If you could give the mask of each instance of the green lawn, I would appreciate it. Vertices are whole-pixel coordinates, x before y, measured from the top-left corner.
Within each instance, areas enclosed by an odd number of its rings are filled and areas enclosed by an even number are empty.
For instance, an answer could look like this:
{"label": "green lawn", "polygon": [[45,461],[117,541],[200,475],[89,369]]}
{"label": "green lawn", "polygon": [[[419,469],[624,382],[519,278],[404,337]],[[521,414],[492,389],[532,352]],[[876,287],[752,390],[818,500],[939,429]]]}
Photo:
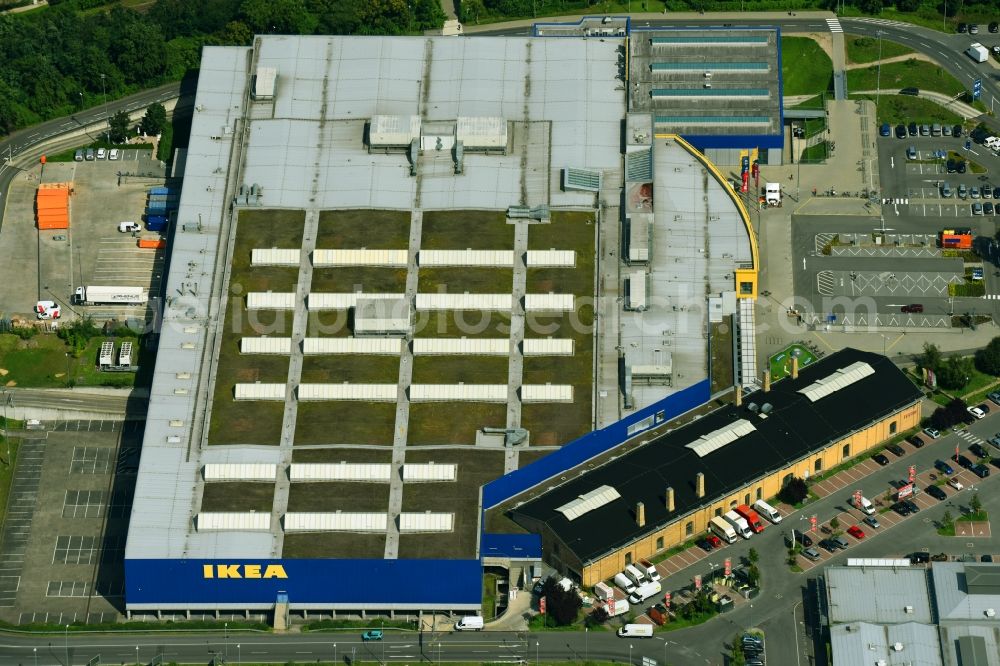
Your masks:
{"label": "green lawn", "polygon": [[[928,99],[905,95],[881,94],[877,106],[877,121],[895,124],[912,122],[925,123],[941,122],[940,123],[956,124],[964,122],[963,118],[957,114]],[[874,95],[852,95],[851,99],[865,99],[874,100]]]}
{"label": "green lawn", "polygon": [[964,155],[954,150],[949,150],[946,159],[951,159],[961,161],[966,161],[968,168],[968,170],[972,173],[980,174],[985,173],[989,170],[979,163],[969,159]]}
{"label": "green lawn", "polygon": [[[849,34],[844,35],[848,63],[858,64],[878,61],[880,54],[879,40],[875,38]],[[913,53],[913,49],[886,39],[881,39],[881,59],[887,59]]]}
{"label": "green lawn", "polygon": [[488,573],[483,575],[483,590],[482,613],[483,617],[490,620],[496,616],[496,585],[498,577],[496,574],[490,574]]}
{"label": "green lawn", "polygon": [[807,348],[801,345],[793,344],[770,357],[769,361],[772,383],[790,374],[791,372],[791,356],[793,352],[797,352],[799,360],[799,367],[800,371],[805,367],[817,360],[817,357]]}
{"label": "green lawn", "polygon": [[455,338],[508,338],[510,334],[510,313],[474,310],[456,310],[426,311],[417,311],[414,327],[414,337]]}
{"label": "green lawn", "polygon": [[257,482],[216,482],[204,484],[201,510],[209,512],[249,511],[264,512],[270,512],[272,508],[275,487],[273,482],[269,483]]}
{"label": "green lawn", "polygon": [[513,269],[496,267],[435,267],[419,269],[418,291],[422,294],[450,293],[455,294],[511,294],[513,287]]}
{"label": "green lawn", "polygon": [[407,211],[371,210],[333,210],[320,212],[316,244],[318,249],[356,249],[360,248],[375,249],[408,249],[411,214]]}
{"label": "green lawn", "polygon": [[507,384],[509,369],[509,356],[431,355],[421,355],[413,359],[412,383],[417,384]]}
{"label": "green lawn", "polygon": [[513,248],[514,238],[514,225],[506,223],[506,215],[504,211],[450,210],[446,211],[428,211],[423,214],[421,236],[421,249],[459,249],[508,250]]}
{"label": "green lawn", "polygon": [[485,426],[502,428],[506,426],[506,403],[486,403],[464,402],[460,403],[442,402],[411,403],[408,436],[408,442],[411,446],[418,445],[451,444],[474,444],[477,430]]}
{"label": "green lawn", "polygon": [[826,140],[808,147],[803,150],[799,158],[801,162],[819,162],[825,160],[829,155],[829,144]]}
{"label": "green lawn", "polygon": [[[135,380],[135,373],[116,373],[100,372],[97,368],[98,353],[102,342],[114,338],[99,336],[91,339],[86,348],[77,358],[73,356],[70,348],[54,334],[43,333],[36,335],[29,340],[23,340],[12,334],[0,334],[0,379],[5,385],[29,388],[63,388],[77,386],[98,386],[131,387]],[[131,338],[133,345],[137,343],[136,338]],[[117,347],[122,339],[115,339]]]}
{"label": "green lawn", "polygon": [[805,37],[793,37],[783,36],[781,40],[783,92],[784,96],[790,96],[810,94],[817,95],[833,88],[833,73],[831,60],[815,40]]}
{"label": "green lawn", "polygon": [[849,91],[858,91],[875,90],[877,85],[885,92],[910,87],[938,92],[952,96],[957,95],[967,89],[962,83],[935,64],[921,60],[911,59],[901,62],[882,64],[880,77],[876,66],[847,71],[847,86]]}
{"label": "green lawn", "polygon": [[798,109],[823,109],[825,106],[825,101],[826,95],[821,94],[810,98],[792,107]]}
{"label": "green lawn", "polygon": [[396,403],[368,403],[353,401],[300,402],[297,413],[295,440],[295,445],[345,444],[392,445],[395,422]]}
{"label": "green lawn", "polygon": [[335,293],[354,292],[359,288],[366,293],[405,293],[407,270],[403,268],[364,266],[356,267],[318,268],[314,269],[311,287],[311,291],[317,293]]}

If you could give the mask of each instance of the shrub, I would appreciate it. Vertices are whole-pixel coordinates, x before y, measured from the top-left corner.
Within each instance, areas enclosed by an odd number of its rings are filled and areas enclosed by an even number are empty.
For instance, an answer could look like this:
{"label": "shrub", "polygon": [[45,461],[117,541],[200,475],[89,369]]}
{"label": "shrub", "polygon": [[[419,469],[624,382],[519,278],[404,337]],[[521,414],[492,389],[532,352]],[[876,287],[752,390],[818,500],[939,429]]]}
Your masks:
{"label": "shrub", "polygon": [[780,500],[788,504],[793,505],[799,504],[808,497],[808,487],[806,483],[803,479],[796,477],[792,477],[780,491],[778,496]]}

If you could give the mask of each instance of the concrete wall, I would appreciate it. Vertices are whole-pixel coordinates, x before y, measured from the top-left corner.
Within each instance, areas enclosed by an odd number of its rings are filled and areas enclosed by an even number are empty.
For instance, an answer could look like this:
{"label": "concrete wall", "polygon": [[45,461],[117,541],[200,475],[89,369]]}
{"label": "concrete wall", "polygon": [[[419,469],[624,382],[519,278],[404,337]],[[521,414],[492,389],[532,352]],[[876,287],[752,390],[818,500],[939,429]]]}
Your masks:
{"label": "concrete wall", "polygon": [[[864,454],[896,434],[918,425],[920,420],[920,407],[917,403],[868,427],[803,458],[791,465],[770,474],[674,521],[640,540],[583,567],[582,582],[586,587],[610,578],[626,567],[626,556],[630,556],[632,561],[650,557],[707,531],[709,522],[713,516],[722,514],[741,503],[751,503],[759,498],[770,499],[777,495],[788,475],[806,478],[830,469],[854,457]],[[543,545],[547,561],[551,559],[550,540],[543,535]],[[706,487],[706,494],[712,495],[712,487]],[[845,446],[849,446],[847,455],[843,455]],[[691,523],[691,532],[685,528]],[[662,538],[662,545],[656,542]]]}

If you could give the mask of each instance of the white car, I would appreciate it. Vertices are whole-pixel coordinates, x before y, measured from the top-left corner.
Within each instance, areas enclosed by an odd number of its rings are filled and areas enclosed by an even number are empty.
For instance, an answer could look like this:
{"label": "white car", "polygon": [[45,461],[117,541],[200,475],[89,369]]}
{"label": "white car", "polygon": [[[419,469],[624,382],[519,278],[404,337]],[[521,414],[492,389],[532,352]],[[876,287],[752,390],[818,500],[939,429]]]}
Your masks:
{"label": "white car", "polygon": [[952,477],[948,479],[948,485],[954,488],[955,490],[960,491],[964,489],[963,484],[959,481],[957,477]]}
{"label": "white car", "polygon": [[118,227],[118,231],[122,233],[134,232],[138,232],[142,231],[142,225],[134,221],[124,221],[119,223]]}
{"label": "white car", "polygon": [[119,150],[117,149],[111,149],[109,152],[108,159],[111,160],[118,160],[119,158]]}
{"label": "white car", "polygon": [[61,310],[59,305],[52,301],[37,301],[34,309],[37,319],[42,320],[50,320],[59,319],[61,316]]}
{"label": "white car", "polygon": [[98,148],[97,153],[97,160],[101,160],[105,159],[106,155],[106,151],[105,148]]}
{"label": "white car", "polygon": [[986,415],[985,411],[977,406],[972,407],[968,407],[967,411],[977,419],[983,419]]}

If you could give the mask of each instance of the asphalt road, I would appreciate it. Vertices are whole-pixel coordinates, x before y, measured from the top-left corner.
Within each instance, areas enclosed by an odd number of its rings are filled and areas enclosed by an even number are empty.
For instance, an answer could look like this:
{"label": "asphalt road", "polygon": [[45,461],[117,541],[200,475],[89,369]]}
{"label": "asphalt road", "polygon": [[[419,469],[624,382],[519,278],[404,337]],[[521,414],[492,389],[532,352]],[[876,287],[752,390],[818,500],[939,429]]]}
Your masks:
{"label": "asphalt road", "polygon": [[123,390],[114,394],[102,394],[77,391],[70,389],[42,389],[16,388],[6,392],[11,396],[12,404],[18,408],[48,409],[104,413],[121,417],[135,400],[144,400],[142,396],[131,397],[132,391]]}

